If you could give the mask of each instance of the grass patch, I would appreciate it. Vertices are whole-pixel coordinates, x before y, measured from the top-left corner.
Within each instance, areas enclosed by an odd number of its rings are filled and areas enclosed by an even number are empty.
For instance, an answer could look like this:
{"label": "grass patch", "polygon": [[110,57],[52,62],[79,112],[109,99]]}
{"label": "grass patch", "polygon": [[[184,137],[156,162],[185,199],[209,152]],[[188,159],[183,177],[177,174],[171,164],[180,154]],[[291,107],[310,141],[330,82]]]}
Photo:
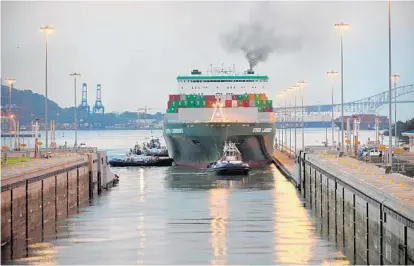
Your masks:
{"label": "grass patch", "polygon": [[[21,163],[28,162],[32,160],[33,160],[33,158],[27,157],[7,157],[7,159],[5,163],[2,165],[12,165]],[[2,160],[3,162],[3,157]]]}

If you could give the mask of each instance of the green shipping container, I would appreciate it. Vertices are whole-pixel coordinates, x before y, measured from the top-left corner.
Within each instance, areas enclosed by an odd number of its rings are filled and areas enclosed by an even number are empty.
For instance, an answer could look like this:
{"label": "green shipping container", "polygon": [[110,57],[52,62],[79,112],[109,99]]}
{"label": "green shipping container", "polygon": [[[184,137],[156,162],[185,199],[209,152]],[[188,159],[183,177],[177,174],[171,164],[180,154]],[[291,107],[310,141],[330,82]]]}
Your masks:
{"label": "green shipping container", "polygon": [[206,107],[207,103],[206,100],[202,100],[201,103],[200,107]]}
{"label": "green shipping container", "polygon": [[243,100],[244,98],[243,97],[245,96],[241,95],[237,95],[237,100]]}
{"label": "green shipping container", "polygon": [[265,106],[264,105],[264,101],[260,100],[256,100],[256,106],[261,107]]}
{"label": "green shipping container", "polygon": [[196,100],[201,101],[205,99],[204,95],[197,95]]}
{"label": "green shipping container", "polygon": [[266,100],[265,103],[266,101],[266,106],[267,106],[271,107],[272,105],[272,100]]}
{"label": "green shipping container", "polygon": [[243,95],[243,100],[248,100],[249,99],[249,95],[246,93],[244,94]]}
{"label": "green shipping container", "polygon": [[179,103],[179,101],[174,101],[171,103],[171,107],[177,107]]}
{"label": "green shipping container", "polygon": [[255,94],[255,99],[256,101],[260,100],[260,94]]}
{"label": "green shipping container", "polygon": [[176,113],[177,112],[177,108],[176,107],[172,107],[166,110],[168,111],[166,112],[171,113]]}
{"label": "green shipping container", "polygon": [[201,103],[201,101],[200,100],[196,100],[195,103],[195,107],[200,107]]}
{"label": "green shipping container", "polygon": [[261,112],[265,111],[264,110],[264,108],[262,107],[258,107],[258,111]]}
{"label": "green shipping container", "polygon": [[191,100],[192,101],[188,101],[187,106],[188,107],[194,107],[195,105],[195,101]]}

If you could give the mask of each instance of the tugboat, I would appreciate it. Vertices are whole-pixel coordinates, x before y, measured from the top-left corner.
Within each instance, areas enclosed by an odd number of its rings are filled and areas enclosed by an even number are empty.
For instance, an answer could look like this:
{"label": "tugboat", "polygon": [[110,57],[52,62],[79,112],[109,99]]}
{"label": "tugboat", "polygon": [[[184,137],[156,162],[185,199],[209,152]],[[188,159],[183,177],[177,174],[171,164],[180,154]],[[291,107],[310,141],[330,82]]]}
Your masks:
{"label": "tugboat", "polygon": [[153,137],[152,136],[150,142],[145,145],[144,146],[144,153],[150,156],[168,157],[168,151],[166,147],[161,145],[159,138]]}
{"label": "tugboat", "polygon": [[143,143],[142,146],[137,143],[124,158],[120,159],[119,158],[115,158],[109,161],[110,166],[118,167],[139,166],[171,166],[174,160],[168,157],[168,152],[166,148],[162,146],[158,138],[154,138],[152,137],[149,143]]}
{"label": "tugboat", "polygon": [[129,154],[125,158],[121,159],[116,158],[109,161],[110,166],[117,167],[142,166],[171,166],[173,162],[174,161],[170,158],[164,157],[159,157],[140,155],[133,155]]}
{"label": "tugboat", "polygon": [[131,154],[139,155],[143,155],[159,157],[168,157],[168,151],[166,147],[161,145],[159,138],[157,138],[151,137],[151,140],[147,143],[143,143],[141,147],[137,142],[133,149],[129,149]]}
{"label": "tugboat", "polygon": [[227,142],[229,143],[225,143],[223,151],[223,156],[215,163],[210,167],[215,171],[217,175],[246,175],[250,172],[250,167],[247,163],[243,163],[241,153],[237,148],[235,144],[231,142]]}

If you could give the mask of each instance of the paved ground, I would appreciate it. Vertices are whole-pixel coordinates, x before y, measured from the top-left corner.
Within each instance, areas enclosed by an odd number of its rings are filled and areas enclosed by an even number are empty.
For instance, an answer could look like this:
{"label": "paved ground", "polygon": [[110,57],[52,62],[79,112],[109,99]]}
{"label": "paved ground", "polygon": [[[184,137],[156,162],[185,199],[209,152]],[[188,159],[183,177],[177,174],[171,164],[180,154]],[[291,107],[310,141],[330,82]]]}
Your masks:
{"label": "paved ground", "polygon": [[289,157],[289,156],[287,153],[279,151],[280,150],[275,150],[273,154],[273,156],[279,160],[285,167],[285,168],[291,172],[293,171],[295,164],[294,159]]}
{"label": "paved ground", "polygon": [[[326,154],[322,152],[318,155],[322,159],[320,160],[335,166],[339,170],[347,174],[351,173],[356,178],[366,184],[392,196],[411,205],[414,205],[414,179],[400,174],[385,174],[385,170],[378,167],[372,164],[366,163],[353,158],[345,157],[339,158],[335,155]],[[273,155],[283,164],[285,168],[291,172],[293,171],[295,164],[294,159],[289,157],[289,153],[275,150]]]}
{"label": "paved ground", "polygon": [[398,199],[406,202],[412,206],[414,203],[414,179],[400,174],[385,174],[384,170],[374,165],[356,160],[348,157],[338,158],[334,155],[323,154],[319,154],[321,160],[333,165],[343,172],[349,174],[351,173],[354,177],[369,185]]}
{"label": "paved ground", "polygon": [[71,164],[84,161],[84,156],[72,154],[65,156],[55,156],[49,159],[36,159],[26,162],[16,164],[12,165],[6,165],[2,166],[1,171],[1,183],[3,184],[22,179],[25,175],[43,170],[50,169],[54,167],[63,166],[67,167]]}

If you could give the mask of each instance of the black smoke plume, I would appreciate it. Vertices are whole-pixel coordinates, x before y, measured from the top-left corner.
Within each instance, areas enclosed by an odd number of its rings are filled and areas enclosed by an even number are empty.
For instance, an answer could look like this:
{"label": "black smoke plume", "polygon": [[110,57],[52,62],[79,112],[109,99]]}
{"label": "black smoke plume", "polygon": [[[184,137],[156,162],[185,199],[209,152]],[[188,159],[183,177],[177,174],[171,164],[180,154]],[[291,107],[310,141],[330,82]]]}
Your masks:
{"label": "black smoke plume", "polygon": [[253,22],[249,24],[239,24],[232,30],[222,36],[222,41],[225,47],[231,52],[242,51],[249,64],[251,71],[260,62],[266,61],[270,54],[276,52],[281,53],[286,52],[290,52],[298,50],[301,48],[301,41],[299,37],[290,36],[280,33],[278,35],[276,28],[272,27],[266,27],[263,22]]}

